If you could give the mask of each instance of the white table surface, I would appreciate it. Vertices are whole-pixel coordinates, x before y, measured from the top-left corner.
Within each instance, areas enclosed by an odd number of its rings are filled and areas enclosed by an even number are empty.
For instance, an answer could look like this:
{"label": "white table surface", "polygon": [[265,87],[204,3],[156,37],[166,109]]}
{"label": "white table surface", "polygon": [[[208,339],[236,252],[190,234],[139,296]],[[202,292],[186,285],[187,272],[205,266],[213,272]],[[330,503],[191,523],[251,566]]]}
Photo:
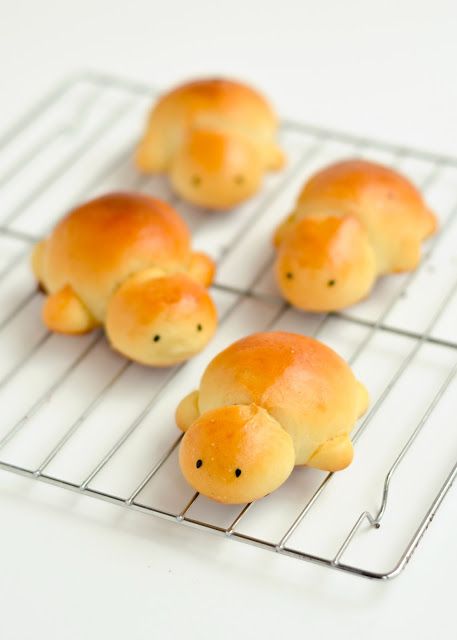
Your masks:
{"label": "white table surface", "polygon": [[[2,473],[0,477],[0,634],[1,640],[123,638],[234,638],[302,636],[312,638],[455,638],[456,494],[451,492],[404,574],[390,583],[373,583],[281,557],[187,529]],[[218,73],[242,77],[264,89],[284,116],[457,155],[457,84],[455,80],[457,5],[451,1],[390,0],[386,2],[283,0],[273,9],[264,1],[190,2],[139,0],[126,3],[90,0],[0,0],[0,109],[2,130],[49,88],[69,73],[84,68],[120,73],[162,87],[189,76]]]}

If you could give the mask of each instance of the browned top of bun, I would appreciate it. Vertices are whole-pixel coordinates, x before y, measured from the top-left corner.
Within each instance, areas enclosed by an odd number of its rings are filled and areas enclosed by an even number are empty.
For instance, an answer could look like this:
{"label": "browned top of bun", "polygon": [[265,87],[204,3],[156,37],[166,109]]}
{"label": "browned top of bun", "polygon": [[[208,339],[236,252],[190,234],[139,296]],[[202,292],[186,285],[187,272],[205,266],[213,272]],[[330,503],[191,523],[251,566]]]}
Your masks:
{"label": "browned top of bun", "polygon": [[288,426],[291,422],[307,426],[309,433],[317,442],[350,431],[359,412],[362,400],[359,385],[347,363],[328,347],[312,338],[290,333],[277,331],[254,334],[237,341],[214,358],[205,371],[200,385],[199,408],[202,412],[225,405],[254,403],[267,409],[290,433]]}
{"label": "browned top of bun", "polygon": [[367,160],[359,159],[350,159],[333,164],[316,173],[307,181],[298,198],[298,206],[305,204],[325,204],[329,206],[336,205],[341,213],[353,213],[355,208],[369,208],[365,215],[367,221],[379,213],[390,214],[401,214],[402,218],[401,224],[406,227],[408,216],[413,224],[424,226],[424,232],[431,233],[435,227],[434,217],[426,206],[421,194],[409,180],[393,169]]}
{"label": "browned top of bun", "polygon": [[193,81],[180,85],[163,96],[157,105],[157,109],[185,108],[190,117],[199,113],[203,116],[207,113],[207,119],[198,121],[201,126],[211,126],[211,113],[217,114],[217,126],[221,125],[221,119],[227,118],[226,125],[234,124],[243,126],[248,129],[252,126],[254,130],[265,125],[270,128],[276,126],[277,119],[273,110],[265,98],[259,93],[250,87],[238,81],[219,78],[208,78]]}
{"label": "browned top of bun", "polygon": [[95,199],[74,209],[58,223],[46,242],[46,249],[43,253],[43,280],[51,293],[69,284],[94,313],[99,317],[98,307],[103,307],[112,291],[128,276],[142,269],[157,266],[165,272],[187,264],[190,259],[190,236],[186,225],[174,209],[164,202],[146,195],[125,193],[113,193]]}
{"label": "browned top of bun", "polygon": [[95,199],[74,209],[57,225],[48,242],[59,246],[60,251],[68,256],[70,261],[76,252],[80,260],[92,273],[116,268],[120,260],[124,260],[127,254],[134,256],[139,260],[146,258],[148,262],[152,260],[158,263],[184,261],[188,257],[190,237],[185,223],[172,207],[162,201],[146,195],[123,193],[113,193]]}

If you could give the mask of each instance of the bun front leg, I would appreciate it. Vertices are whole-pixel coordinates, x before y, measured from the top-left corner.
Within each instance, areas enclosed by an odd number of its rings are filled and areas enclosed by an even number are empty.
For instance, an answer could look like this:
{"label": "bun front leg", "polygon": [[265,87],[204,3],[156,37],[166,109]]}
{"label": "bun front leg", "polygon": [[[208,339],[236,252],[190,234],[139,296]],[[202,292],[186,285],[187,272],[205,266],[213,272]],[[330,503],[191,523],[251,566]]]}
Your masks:
{"label": "bun front leg", "polygon": [[288,234],[294,226],[297,220],[297,215],[295,211],[292,211],[286,218],[283,222],[279,224],[274,233],[273,240],[273,245],[277,248],[280,246],[284,239]]}
{"label": "bun front leg", "polygon": [[168,168],[170,158],[171,146],[169,141],[167,141],[163,131],[158,130],[156,126],[152,125],[148,130],[138,145],[135,156],[135,162],[137,167],[141,172],[148,173],[160,173],[165,172]]}
{"label": "bun front leg", "polygon": [[191,258],[188,271],[188,275],[193,279],[204,286],[208,287],[213,283],[215,272],[215,263],[208,255],[202,252],[192,252]]}
{"label": "bun front leg", "polygon": [[97,321],[74,292],[70,285],[66,285],[57,292],[47,296],[44,303],[42,314],[45,325],[52,331],[68,334],[80,334],[88,332],[92,330],[100,324]]}
{"label": "bun front leg", "polygon": [[178,428],[184,432],[191,426],[193,422],[199,418],[200,414],[198,405],[199,391],[195,390],[183,398],[176,409],[175,417]]}
{"label": "bun front leg", "polygon": [[269,169],[273,171],[277,171],[283,168],[286,163],[286,157],[284,153],[280,147],[275,144],[273,144],[270,151],[267,165],[267,169]]}

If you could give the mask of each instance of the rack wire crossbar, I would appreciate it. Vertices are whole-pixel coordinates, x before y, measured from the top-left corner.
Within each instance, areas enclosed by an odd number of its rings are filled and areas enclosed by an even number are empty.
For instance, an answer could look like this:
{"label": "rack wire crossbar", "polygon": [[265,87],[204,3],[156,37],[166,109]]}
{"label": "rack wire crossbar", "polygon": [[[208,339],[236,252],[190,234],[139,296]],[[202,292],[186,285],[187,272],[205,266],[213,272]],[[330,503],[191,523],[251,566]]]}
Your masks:
{"label": "rack wire crossbar", "polygon": [[[145,474],[135,482],[125,496],[94,488],[93,483],[122,449],[137,433],[161,397],[185,370],[186,364],[164,373],[153,394],[79,482],[51,474],[48,469],[132,368],[132,362],[122,362],[36,464],[29,468],[5,457],[0,460],[0,469],[148,514],[177,522],[284,555],[368,578],[386,580],[398,575],[405,567],[457,476],[457,462],[452,466],[393,567],[387,571],[378,571],[344,562],[343,558],[365,522],[374,531],[380,527],[388,506],[394,476],[455,379],[457,372],[457,341],[435,334],[436,327],[455,299],[457,278],[453,278],[423,331],[399,325],[389,320],[390,315],[423,271],[425,264],[437,253],[457,219],[457,188],[455,202],[439,233],[429,244],[422,262],[417,270],[408,275],[375,319],[342,312],[323,315],[311,333],[319,337],[332,321],[349,324],[367,332],[348,360],[353,366],[380,334],[397,336],[410,341],[411,347],[355,432],[353,442],[359,440],[425,345],[446,349],[455,354],[453,366],[438,387],[421,417],[392,458],[383,480],[379,505],[375,511],[363,509],[333,554],[327,557],[291,546],[291,539],[317,503],[335,474],[326,474],[304,505],[297,505],[298,515],[285,525],[278,539],[261,538],[238,529],[253,508],[253,503],[242,506],[227,526],[191,516],[190,511],[199,498],[198,492],[185,499],[178,510],[168,510],[146,503],[140,496],[172,457],[182,437],[177,435],[160,453]],[[0,238],[17,242],[22,247],[0,271],[0,290],[22,267],[32,245],[50,229],[55,221],[46,220],[38,233],[21,224],[21,219],[36,200],[44,197],[138,105],[138,101],[152,98],[156,93],[149,88],[130,81],[87,72],[66,81],[0,138],[0,162],[21,136],[40,126],[40,119],[62,102],[68,101],[75,89],[86,88],[87,92],[77,108],[47,132],[41,133],[0,173],[0,196],[25,173],[56,140],[78,138],[87,120],[109,92],[114,92],[119,100],[83,141],[77,139],[57,166],[45,174],[4,213],[0,225]],[[230,257],[258,220],[265,220],[287,191],[293,188],[330,143],[342,144],[346,151],[388,153],[396,165],[413,158],[427,165],[427,173],[420,186],[424,191],[431,187],[445,168],[457,168],[457,159],[292,122],[282,122],[282,132],[306,138],[290,169],[246,211],[246,220],[236,227],[227,246],[221,247],[218,256],[221,264]],[[0,435],[0,456],[8,452],[8,446],[27,429],[30,423],[64,387],[81,364],[92,355],[104,339],[100,331],[90,339],[73,360],[69,360],[58,375],[29,405],[24,399],[23,413]],[[231,298],[221,317],[220,327],[227,325],[246,300],[252,299],[275,305],[275,311],[263,328],[275,327],[292,310],[274,293],[264,293],[259,286],[271,265],[271,258],[260,262],[252,272],[247,289],[223,280],[215,282],[215,291]],[[65,208],[85,198],[128,165],[134,139],[94,170]],[[0,378],[0,392],[19,377],[52,338],[44,329],[30,346]],[[20,316],[28,313],[41,294],[30,284],[19,298],[6,303],[6,312],[0,320],[0,338]],[[155,182],[134,176],[129,188],[154,190]],[[207,218],[200,212],[193,212],[193,234],[205,228]],[[186,206],[169,193],[170,200],[181,209]],[[218,235],[224,236],[224,226]]]}

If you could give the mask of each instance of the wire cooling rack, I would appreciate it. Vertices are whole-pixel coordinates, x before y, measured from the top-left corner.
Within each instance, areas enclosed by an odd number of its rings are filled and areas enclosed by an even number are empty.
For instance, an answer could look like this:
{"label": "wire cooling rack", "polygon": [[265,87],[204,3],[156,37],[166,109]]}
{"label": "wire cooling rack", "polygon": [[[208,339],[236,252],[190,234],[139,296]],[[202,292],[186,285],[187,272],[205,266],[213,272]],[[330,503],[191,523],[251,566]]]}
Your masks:
{"label": "wire cooling rack", "polygon": [[[288,122],[282,124],[280,136],[289,159],[287,170],[267,178],[262,194],[229,214],[212,215],[177,200],[162,177],[138,177],[132,164],[132,152],[155,92],[128,81],[90,73],[69,79],[0,139],[0,407],[0,468],[24,476],[285,555],[365,577],[383,579],[394,577],[405,567],[457,475],[456,383],[457,251],[457,159]],[[148,369],[123,359],[109,349],[101,332],[73,338],[48,333],[40,322],[41,296],[30,273],[28,258],[32,244],[46,234],[69,206],[112,189],[141,190],[172,201],[192,229],[195,246],[212,254],[220,266],[213,292],[221,317],[218,335],[203,353],[184,365],[164,371]],[[216,504],[193,492],[182,479],[176,460],[180,437],[172,418],[178,400],[192,389],[210,358],[232,341],[251,332],[279,328],[317,336],[344,356],[371,392],[371,408],[355,429],[356,459],[349,469],[334,475],[311,469],[296,469],[284,486],[259,502],[236,507]],[[440,218],[440,232],[426,244],[421,266],[413,273],[380,279],[371,298],[343,313],[308,315],[294,311],[279,298],[271,273],[272,260],[271,237],[275,225],[290,210],[301,184],[315,169],[339,158],[358,155],[398,167],[419,185]]]}

